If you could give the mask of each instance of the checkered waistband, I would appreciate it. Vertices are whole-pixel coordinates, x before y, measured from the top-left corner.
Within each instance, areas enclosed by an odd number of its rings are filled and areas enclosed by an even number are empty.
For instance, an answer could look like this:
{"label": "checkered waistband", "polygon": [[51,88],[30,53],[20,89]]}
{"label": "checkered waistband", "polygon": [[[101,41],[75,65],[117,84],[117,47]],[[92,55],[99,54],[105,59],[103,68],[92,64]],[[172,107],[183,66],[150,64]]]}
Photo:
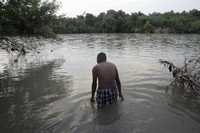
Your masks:
{"label": "checkered waistband", "polygon": [[98,108],[99,107],[101,107],[105,105],[110,104],[116,103],[117,99],[117,89],[115,88],[108,88],[106,89],[98,89],[97,92],[96,99]]}

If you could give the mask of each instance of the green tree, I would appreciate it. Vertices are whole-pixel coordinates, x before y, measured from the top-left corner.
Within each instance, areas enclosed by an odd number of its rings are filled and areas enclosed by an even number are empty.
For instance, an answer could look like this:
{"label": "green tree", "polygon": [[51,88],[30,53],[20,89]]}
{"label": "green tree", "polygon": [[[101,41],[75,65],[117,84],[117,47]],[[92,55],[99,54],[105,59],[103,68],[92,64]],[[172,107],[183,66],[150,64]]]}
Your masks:
{"label": "green tree", "polygon": [[95,16],[89,13],[87,13],[85,17],[85,23],[87,26],[87,31],[89,32],[93,32],[91,33],[95,32],[95,28],[96,18]]}
{"label": "green tree", "polygon": [[105,27],[106,29],[105,25],[106,21],[105,22],[106,14],[107,13],[102,12],[104,13],[100,13],[96,18],[96,21],[95,26],[96,32],[101,33],[105,33],[106,31]]}
{"label": "green tree", "polygon": [[194,33],[200,33],[200,20],[198,20],[196,21],[191,23],[191,31]]}
{"label": "green tree", "polygon": [[153,27],[149,21],[147,21],[144,26],[144,32],[147,33],[153,33],[154,32],[154,28]]}
{"label": "green tree", "polygon": [[49,36],[53,35],[53,33],[51,29],[51,22],[55,17],[55,13],[58,7],[55,0],[51,2],[46,1],[42,2],[40,1],[42,0],[8,0],[3,3],[1,1],[1,7],[3,4],[3,10],[0,10],[2,15],[1,16],[1,24],[3,28],[3,32],[6,34],[39,34],[45,36]]}

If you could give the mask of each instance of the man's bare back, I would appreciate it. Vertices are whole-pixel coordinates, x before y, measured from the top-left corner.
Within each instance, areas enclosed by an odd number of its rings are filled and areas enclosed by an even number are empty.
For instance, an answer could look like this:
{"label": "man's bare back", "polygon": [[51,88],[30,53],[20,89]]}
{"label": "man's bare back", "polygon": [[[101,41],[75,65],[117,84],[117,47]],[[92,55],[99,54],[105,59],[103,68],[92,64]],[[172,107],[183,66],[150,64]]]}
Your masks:
{"label": "man's bare back", "polygon": [[109,62],[106,61],[106,57],[105,53],[99,53],[97,57],[97,62],[98,64],[93,67],[92,72],[93,81],[92,82],[92,93],[91,102],[94,102],[94,97],[97,86],[97,81],[98,79],[98,83],[97,98],[97,105],[103,105],[107,102],[111,104],[111,103],[116,102],[117,97],[118,95],[121,99],[122,100],[124,99],[121,90],[121,84],[117,68],[113,63]]}
{"label": "man's bare back", "polygon": [[110,87],[115,87],[116,85],[116,81],[115,81],[117,74],[117,70],[116,66],[112,63],[108,62],[103,62],[101,63],[100,63],[94,66],[93,70],[92,70],[94,75],[97,75],[98,79],[98,88],[100,89],[104,89]]}

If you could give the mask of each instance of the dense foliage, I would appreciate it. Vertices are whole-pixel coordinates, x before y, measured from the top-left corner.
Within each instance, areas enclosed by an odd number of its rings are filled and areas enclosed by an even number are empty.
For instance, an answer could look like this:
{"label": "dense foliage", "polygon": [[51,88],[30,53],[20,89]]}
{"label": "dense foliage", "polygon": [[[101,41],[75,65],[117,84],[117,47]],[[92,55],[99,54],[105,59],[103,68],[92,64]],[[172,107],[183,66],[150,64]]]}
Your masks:
{"label": "dense foliage", "polygon": [[154,13],[147,15],[144,14],[140,12],[136,13],[128,14],[120,10],[118,11],[112,10],[108,10],[105,14],[104,12],[99,14],[98,16],[94,16],[93,14],[88,13],[84,15],[78,16],[75,18],[62,17],[58,17],[55,23],[53,28],[56,33],[148,33],[200,33],[200,11],[195,9],[192,10],[188,12],[184,11],[180,13],[176,13],[172,11],[161,14],[162,13]]}
{"label": "dense foliage", "polygon": [[40,0],[0,0],[0,35],[16,35],[20,34],[25,35],[40,35],[48,37],[54,36],[56,32],[57,33],[121,33],[200,33],[200,11],[195,9],[188,12],[184,11],[180,13],[176,13],[172,11],[164,13],[154,13],[147,15],[140,12],[128,14],[123,11],[108,10],[106,13],[104,12],[96,16],[92,14],[88,13],[72,18],[63,16],[59,16],[55,14],[59,6],[55,0],[48,1]]}
{"label": "dense foliage", "polygon": [[55,0],[51,1],[52,2],[37,0],[0,0],[0,32],[1,34],[14,35],[18,34],[29,35],[34,35],[32,34],[39,35],[47,36],[52,36],[55,34],[54,33],[51,27],[52,23],[56,17],[55,14],[56,10],[58,7]]}

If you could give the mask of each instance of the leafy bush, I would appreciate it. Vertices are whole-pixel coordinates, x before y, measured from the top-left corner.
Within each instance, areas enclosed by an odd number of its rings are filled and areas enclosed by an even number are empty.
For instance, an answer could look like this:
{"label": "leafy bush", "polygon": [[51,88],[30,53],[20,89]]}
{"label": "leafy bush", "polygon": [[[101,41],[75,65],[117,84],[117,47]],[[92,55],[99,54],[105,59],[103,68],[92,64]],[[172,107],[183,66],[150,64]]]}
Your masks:
{"label": "leafy bush", "polygon": [[[0,5],[1,6],[0,13],[0,24],[2,28],[1,33],[10,35],[17,34],[23,34],[27,35],[38,34],[42,35],[51,34],[52,30],[50,30],[50,26],[53,20],[56,18],[55,13],[58,8],[58,3],[57,5],[55,0],[51,2],[46,1],[42,2],[41,0],[8,0],[3,2],[1,2]],[[38,30],[36,29],[40,29],[40,32],[34,32]],[[49,28],[43,28],[47,26]],[[43,32],[49,32],[47,33],[41,33]]]}

